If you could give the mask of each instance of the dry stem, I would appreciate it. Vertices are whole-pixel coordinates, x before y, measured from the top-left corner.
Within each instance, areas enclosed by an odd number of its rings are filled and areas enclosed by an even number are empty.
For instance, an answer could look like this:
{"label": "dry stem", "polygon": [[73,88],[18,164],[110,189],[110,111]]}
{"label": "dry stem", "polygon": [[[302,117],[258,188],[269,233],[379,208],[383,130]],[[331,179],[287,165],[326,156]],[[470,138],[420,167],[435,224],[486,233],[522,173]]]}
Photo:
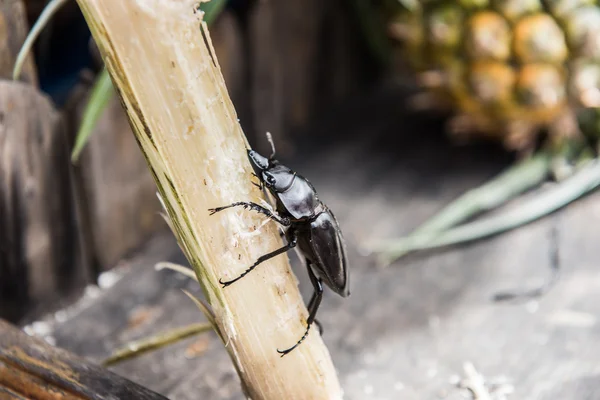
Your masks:
{"label": "dry stem", "polygon": [[307,313],[286,257],[280,256],[266,263],[237,283],[224,289],[218,283],[219,278],[230,279],[241,273],[260,256],[283,245],[275,225],[270,223],[259,229],[263,219],[244,210],[229,210],[210,217],[207,209],[241,200],[260,201],[262,193],[250,183],[251,171],[245,149],[247,144],[228,94],[206,31],[203,37],[193,1],[155,0],[107,1],[103,0],[78,0],[128,115],[134,132],[156,181],[177,238],[196,273],[216,316],[216,321],[248,395],[253,399],[341,399],[341,390],[328,352],[316,330],[312,330],[307,340],[286,357],[280,358],[275,348],[286,348],[294,344],[304,332]]}

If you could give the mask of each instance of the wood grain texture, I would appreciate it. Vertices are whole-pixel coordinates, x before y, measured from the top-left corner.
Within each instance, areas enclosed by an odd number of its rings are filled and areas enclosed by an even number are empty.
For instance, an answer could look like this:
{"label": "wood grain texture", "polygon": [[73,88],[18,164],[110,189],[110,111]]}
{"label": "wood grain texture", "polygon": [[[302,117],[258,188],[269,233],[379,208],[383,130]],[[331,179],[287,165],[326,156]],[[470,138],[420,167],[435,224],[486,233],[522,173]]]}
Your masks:
{"label": "wood grain texture", "polygon": [[[470,360],[489,383],[504,377],[515,391],[508,399],[562,400],[567,399],[597,399],[600,395],[598,292],[600,282],[598,237],[600,216],[600,194],[594,194],[543,220],[489,240],[432,253],[410,256],[388,269],[378,270],[372,258],[358,254],[356,245],[372,238],[407,233],[453,198],[499,172],[512,160],[498,148],[482,144],[454,148],[444,138],[442,121],[428,116],[408,116],[397,110],[405,97],[386,92],[373,97],[359,99],[312,127],[320,138],[318,143],[300,143],[299,157],[285,162],[309,178],[338,219],[349,244],[352,294],[346,301],[327,290],[318,317],[324,326],[324,339],[338,368],[346,399],[469,399],[473,398],[450,382],[456,377],[464,377],[463,363]],[[120,282],[67,322],[51,324],[57,343],[98,360],[108,354],[111,348],[159,330],[199,320],[196,308],[179,291],[194,285],[172,272],[150,270],[150,259],[133,266]],[[229,361],[216,336],[209,334],[124,363],[114,369],[172,398],[244,399]],[[545,297],[523,303],[493,303],[490,298],[499,291],[534,287],[548,279],[551,257],[558,250],[562,279]],[[125,329],[134,309],[151,308],[153,317],[135,329]],[[310,296],[311,285],[301,265],[290,255],[306,299]],[[189,347],[204,339],[206,351],[195,357],[189,356]],[[174,245],[151,257],[175,259],[179,256]]]}
{"label": "wood grain texture", "polygon": [[[29,31],[29,26],[24,2],[21,0],[0,0],[0,78],[7,79],[12,79],[12,73],[15,61],[21,47]],[[21,75],[20,80],[31,84],[37,87],[38,81],[33,55],[29,54],[25,60]]]}
{"label": "wood grain texture", "polygon": [[0,399],[21,399],[26,398],[44,400],[74,399],[89,400],[106,400],[129,399],[159,400],[166,398],[100,367],[92,364],[66,351],[51,346],[39,339],[30,337],[20,330],[4,321],[0,320]]}
{"label": "wood grain texture", "polygon": [[84,265],[79,264],[75,217],[72,206],[72,195],[69,166],[69,159],[64,124],[48,99],[26,84],[9,81],[0,81],[0,311],[1,315],[11,319],[22,317],[24,310],[31,310],[41,305],[47,306],[90,280]]}

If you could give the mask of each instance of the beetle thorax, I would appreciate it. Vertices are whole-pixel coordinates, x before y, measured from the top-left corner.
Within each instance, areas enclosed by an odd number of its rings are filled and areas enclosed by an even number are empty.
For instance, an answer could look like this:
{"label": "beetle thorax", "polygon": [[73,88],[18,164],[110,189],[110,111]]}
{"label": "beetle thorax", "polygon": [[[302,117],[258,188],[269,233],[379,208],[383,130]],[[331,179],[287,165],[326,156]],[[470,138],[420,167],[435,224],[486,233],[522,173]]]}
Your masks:
{"label": "beetle thorax", "polygon": [[312,185],[306,179],[296,174],[288,189],[284,192],[276,193],[279,212],[288,213],[293,219],[300,220],[312,218],[322,209],[321,204]]}

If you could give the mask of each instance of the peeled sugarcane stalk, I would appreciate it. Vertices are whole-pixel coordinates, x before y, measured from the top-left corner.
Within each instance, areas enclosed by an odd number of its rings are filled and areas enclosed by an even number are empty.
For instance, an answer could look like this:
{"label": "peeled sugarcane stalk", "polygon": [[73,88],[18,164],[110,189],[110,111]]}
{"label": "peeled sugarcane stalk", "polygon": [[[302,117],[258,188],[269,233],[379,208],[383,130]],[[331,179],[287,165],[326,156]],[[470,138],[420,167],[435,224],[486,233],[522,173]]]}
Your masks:
{"label": "peeled sugarcane stalk", "polygon": [[219,283],[219,278],[228,279],[239,275],[261,255],[280,247],[282,243],[274,223],[263,224],[263,218],[248,211],[233,210],[209,217],[208,209],[241,200],[261,202],[263,193],[251,183],[251,169],[246,152],[247,144],[223,80],[206,25],[200,22],[202,13],[195,12],[194,1],[158,0],[135,0],[124,2],[93,0],[77,0],[100,50],[107,70],[126,110],[134,133],[147,160],[177,239],[192,266],[213,310],[217,328],[240,376],[246,395],[253,399],[336,399],[342,397],[338,379],[328,352],[316,330],[312,330],[306,341],[283,359],[275,349],[292,346],[304,332],[307,313],[287,258],[280,256],[265,263],[234,285],[224,288]]}

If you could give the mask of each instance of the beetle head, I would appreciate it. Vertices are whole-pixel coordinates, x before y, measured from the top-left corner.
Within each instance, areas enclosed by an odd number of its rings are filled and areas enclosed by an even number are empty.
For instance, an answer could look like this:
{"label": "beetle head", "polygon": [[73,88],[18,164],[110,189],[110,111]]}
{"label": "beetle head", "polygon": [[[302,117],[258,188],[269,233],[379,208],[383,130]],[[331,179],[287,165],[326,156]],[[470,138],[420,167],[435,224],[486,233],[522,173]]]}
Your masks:
{"label": "beetle head", "polygon": [[268,159],[257,152],[253,150],[248,150],[247,152],[253,168],[255,174],[259,177],[261,177],[263,171],[265,171],[270,168],[271,162],[272,160]]}
{"label": "beetle head", "polygon": [[272,193],[280,193],[284,192],[290,188],[294,180],[295,174],[292,170],[280,164],[275,158],[276,151],[271,134],[267,131],[266,135],[272,149],[272,154],[267,158],[252,150],[248,150],[248,156],[251,162],[255,174]]}
{"label": "beetle head", "polygon": [[275,193],[285,192],[292,185],[295,175],[295,173],[290,169],[281,164],[276,160],[272,158],[267,158],[252,150],[248,150],[248,155],[255,173],[269,190]]}
{"label": "beetle head", "polygon": [[291,186],[293,182],[295,177],[295,173],[290,169],[278,163],[271,166],[268,170],[263,171],[261,178],[267,188],[271,190],[274,193],[282,193],[288,190]]}

